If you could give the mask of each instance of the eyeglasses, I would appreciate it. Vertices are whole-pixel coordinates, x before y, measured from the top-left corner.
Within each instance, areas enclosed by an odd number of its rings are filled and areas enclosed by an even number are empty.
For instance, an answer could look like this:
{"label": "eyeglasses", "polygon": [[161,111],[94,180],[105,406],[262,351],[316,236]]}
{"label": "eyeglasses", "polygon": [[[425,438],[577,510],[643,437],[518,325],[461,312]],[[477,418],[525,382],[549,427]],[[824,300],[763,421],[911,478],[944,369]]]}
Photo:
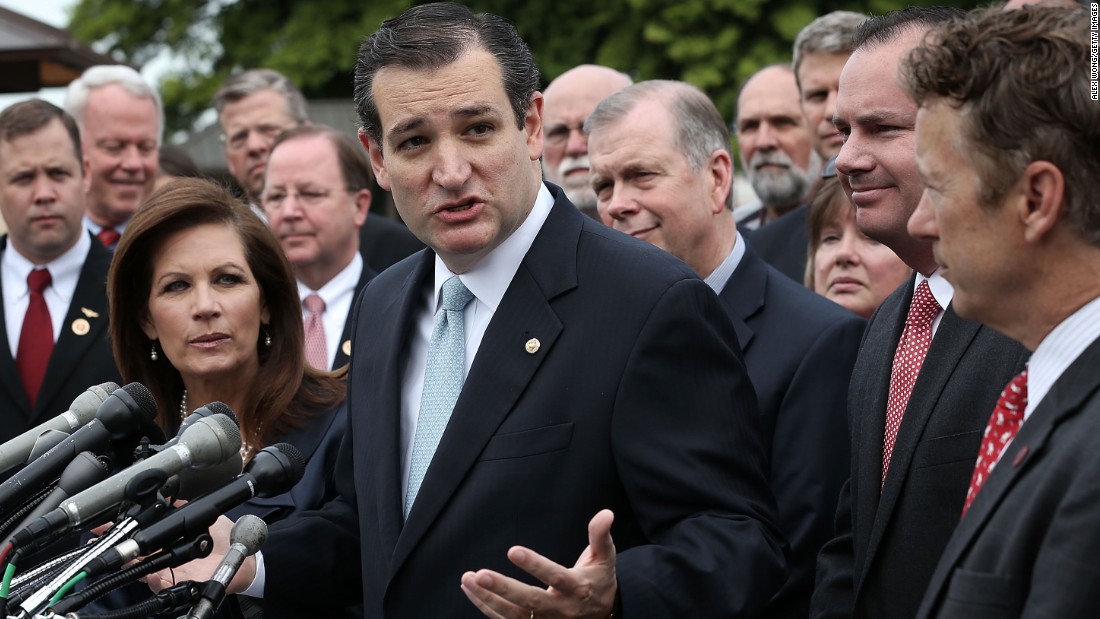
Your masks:
{"label": "eyeglasses", "polygon": [[[283,207],[288,197],[293,196],[300,208],[309,209],[324,203],[333,192],[332,190],[317,188],[307,188],[299,190],[289,191],[279,189],[274,189],[261,195],[261,205],[265,211],[278,211]],[[349,189],[345,189],[345,193],[354,193]]]}
{"label": "eyeglasses", "polygon": [[570,137],[573,131],[577,132],[583,137],[583,121],[573,125],[559,124],[549,127],[545,132],[544,139],[547,145],[556,146],[560,146],[565,144]]}
{"label": "eyeglasses", "polygon": [[252,127],[248,127],[242,128],[231,135],[221,134],[220,138],[226,145],[228,150],[233,151],[238,151],[244,148],[247,144],[250,133],[254,132],[270,141],[272,141],[280,135],[287,127],[282,125],[268,124],[262,124]]}

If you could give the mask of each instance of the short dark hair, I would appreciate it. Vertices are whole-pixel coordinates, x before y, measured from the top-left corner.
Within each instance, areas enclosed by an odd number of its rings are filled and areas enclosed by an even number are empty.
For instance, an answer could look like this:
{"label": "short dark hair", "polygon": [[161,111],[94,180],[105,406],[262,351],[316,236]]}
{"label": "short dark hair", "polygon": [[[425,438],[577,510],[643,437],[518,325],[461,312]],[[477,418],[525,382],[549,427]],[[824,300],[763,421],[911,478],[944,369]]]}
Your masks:
{"label": "short dark hair", "polygon": [[158,156],[158,166],[162,174],[173,177],[186,177],[197,178],[202,176],[201,172],[193,159],[183,147],[170,144],[162,144],[159,149]]}
{"label": "short dark hair", "polygon": [[59,107],[42,99],[35,98],[16,103],[0,112],[0,140],[7,141],[37,132],[55,119],[60,121],[69,135],[73,145],[75,157],[78,162],[82,162],[82,149],[79,129],[75,120],[72,116]]}
{"label": "short dark hair", "polygon": [[473,14],[466,6],[450,3],[434,3],[412,7],[399,15],[383,22],[380,28],[363,42],[358,51],[354,79],[354,99],[361,129],[381,146],[382,130],[373,91],[373,81],[378,69],[391,66],[420,70],[436,69],[454,63],[462,54],[475,49],[483,49],[495,57],[501,69],[504,89],[512,106],[517,126],[522,129],[532,95],[539,87],[539,72],[529,48],[509,22],[502,18],[488,13]]}
{"label": "short dark hair", "polygon": [[1100,204],[1095,199],[1100,170],[1096,148],[1100,141],[1100,109],[1090,95],[1088,13],[1081,9],[1028,6],[1013,11],[987,10],[951,22],[931,32],[925,44],[914,49],[902,65],[902,73],[918,105],[938,99],[961,111],[963,149],[977,170],[983,207],[993,209],[1031,161],[1051,161],[1064,175],[1068,219],[1093,245],[1100,245]]}
{"label": "short dark hair", "polygon": [[963,17],[967,14],[960,9],[947,7],[925,7],[911,6],[906,8],[892,11],[882,15],[872,17],[862,23],[857,29],[854,36],[854,49],[871,48],[887,44],[913,30],[925,30],[954,19]]}
{"label": "short dark hair", "polygon": [[362,145],[353,137],[328,125],[318,124],[296,126],[286,130],[277,137],[269,151],[273,153],[279,145],[294,139],[313,136],[325,137],[334,148],[337,156],[342,178],[348,191],[355,191],[373,188],[373,177],[370,161]]}
{"label": "short dark hair", "polygon": [[329,409],[343,401],[344,383],[330,373],[314,369],[305,362],[303,326],[297,284],[286,255],[273,233],[252,209],[225,188],[205,179],[175,178],[150,196],[129,222],[113,255],[107,285],[113,354],[123,379],[148,385],[158,403],[158,421],[169,433],[179,429],[178,408],[184,387],[180,372],[166,359],[152,363],[149,358],[150,343],[142,328],[149,316],[148,301],[152,286],[154,257],[169,235],[208,224],[224,225],[234,230],[241,240],[248,263],[271,317],[267,328],[272,345],[256,341],[261,371],[252,385],[240,385],[253,409],[236,411],[244,440],[255,446],[264,440],[258,433],[278,433],[303,424],[310,416]]}

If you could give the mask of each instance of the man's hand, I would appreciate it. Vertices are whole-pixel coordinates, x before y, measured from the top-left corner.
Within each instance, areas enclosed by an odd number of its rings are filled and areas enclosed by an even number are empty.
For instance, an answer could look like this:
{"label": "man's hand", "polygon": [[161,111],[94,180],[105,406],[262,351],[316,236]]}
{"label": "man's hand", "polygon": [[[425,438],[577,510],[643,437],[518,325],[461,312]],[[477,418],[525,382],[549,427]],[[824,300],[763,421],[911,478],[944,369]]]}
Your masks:
{"label": "man's hand", "polygon": [[[172,586],[178,582],[189,580],[201,583],[210,579],[230,547],[230,536],[234,523],[223,515],[208,529],[214,543],[213,551],[205,558],[197,559],[173,569],[166,569],[150,574],[144,578],[150,589],[155,593]],[[256,560],[254,555],[246,558],[228,586],[226,593],[233,594],[243,592],[254,580],[256,572]]]}
{"label": "man's hand", "polygon": [[524,547],[515,546],[508,550],[508,557],[514,564],[549,586],[545,589],[531,586],[486,569],[463,574],[460,587],[473,604],[487,616],[496,619],[550,619],[558,617],[607,619],[612,613],[617,589],[615,568],[616,552],[610,529],[615,515],[609,510],[602,510],[592,518],[588,527],[589,545],[579,557],[573,568],[566,568]]}

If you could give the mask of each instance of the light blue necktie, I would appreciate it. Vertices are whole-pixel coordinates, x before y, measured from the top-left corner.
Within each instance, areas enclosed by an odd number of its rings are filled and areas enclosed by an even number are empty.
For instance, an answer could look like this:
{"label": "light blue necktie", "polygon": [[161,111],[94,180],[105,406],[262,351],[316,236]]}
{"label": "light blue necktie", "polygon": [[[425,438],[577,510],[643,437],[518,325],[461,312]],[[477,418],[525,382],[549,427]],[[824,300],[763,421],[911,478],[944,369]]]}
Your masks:
{"label": "light blue necktie", "polygon": [[442,311],[437,313],[429,345],[421,403],[412,452],[412,457],[403,515],[407,518],[462,388],[465,358],[464,309],[474,297],[457,276],[452,276],[442,285]]}

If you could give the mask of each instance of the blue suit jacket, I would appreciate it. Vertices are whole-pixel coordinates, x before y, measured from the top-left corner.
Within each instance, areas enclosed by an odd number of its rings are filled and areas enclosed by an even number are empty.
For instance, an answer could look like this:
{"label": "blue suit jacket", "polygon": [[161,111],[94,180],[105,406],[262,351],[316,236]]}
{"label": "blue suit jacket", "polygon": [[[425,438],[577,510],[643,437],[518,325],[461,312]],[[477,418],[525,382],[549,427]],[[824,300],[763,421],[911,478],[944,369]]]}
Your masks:
{"label": "blue suit jacket", "polygon": [[[350,431],[341,452],[351,471],[340,476],[340,497],[318,514],[289,518],[273,528],[265,550],[265,612],[289,607],[307,590],[334,605],[347,593],[363,591],[366,617],[481,617],[458,588],[464,571],[487,567],[529,581],[505,557],[509,546],[523,544],[562,564],[572,565],[587,544],[586,524],[600,508],[613,508],[619,590],[624,616],[741,616],[762,607],[784,581],[782,543],[766,478],[766,460],[753,397],[728,320],[713,292],[680,262],[656,248],[606,228],[580,214],[553,185],[556,202],[490,322],[450,420],[407,521],[402,518],[399,431],[400,390],[408,342],[425,286],[431,285],[434,255],[425,251],[376,276],[359,301],[349,387]],[[527,352],[531,339],[538,339],[538,350]],[[361,559],[361,574],[347,568]]]}
{"label": "blue suit jacket", "polygon": [[791,546],[789,579],[763,615],[773,619],[807,617],[818,550],[831,538],[838,494],[848,475],[850,454],[846,410],[848,386],[865,323],[864,319],[794,282],[763,261],[750,246],[719,296],[733,317],[749,375],[755,389],[771,458],[770,478],[782,529]]}

